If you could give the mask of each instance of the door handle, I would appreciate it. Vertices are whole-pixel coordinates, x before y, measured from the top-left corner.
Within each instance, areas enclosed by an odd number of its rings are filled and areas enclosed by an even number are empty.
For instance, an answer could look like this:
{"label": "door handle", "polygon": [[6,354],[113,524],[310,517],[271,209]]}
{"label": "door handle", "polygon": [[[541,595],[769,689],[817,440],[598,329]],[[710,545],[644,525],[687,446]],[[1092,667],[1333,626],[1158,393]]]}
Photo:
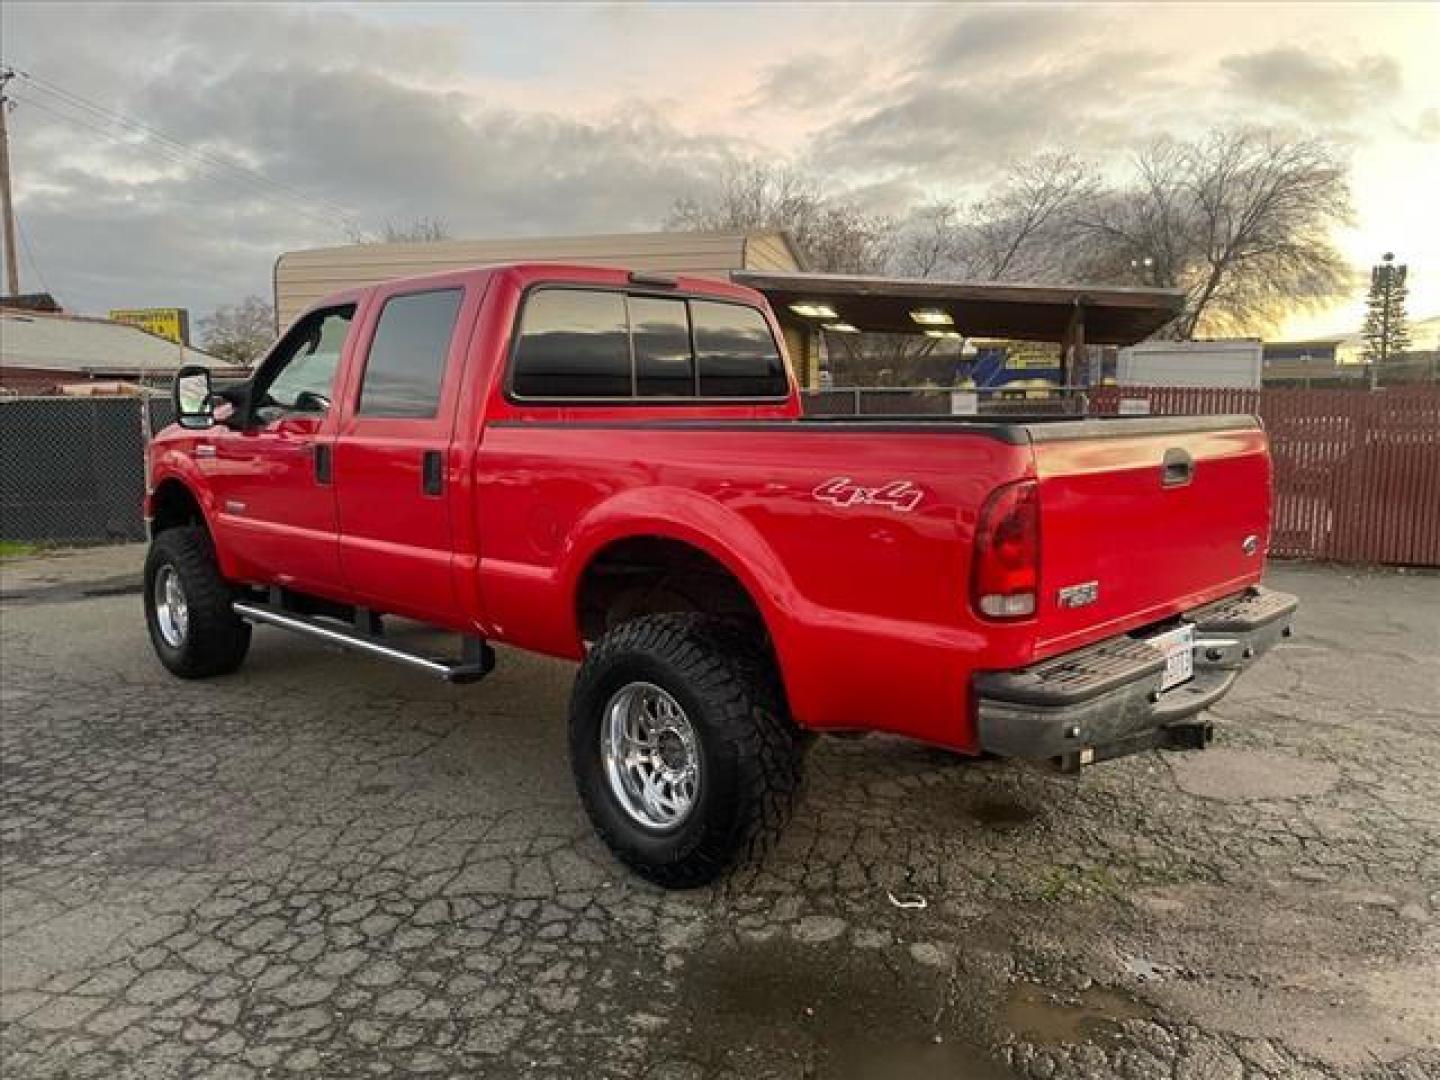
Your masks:
{"label": "door handle", "polygon": [[424,452],[422,466],[422,490],[426,496],[439,496],[442,492],[443,481],[442,460],[442,452],[438,450],[428,450]]}
{"label": "door handle", "polygon": [[1162,467],[1162,486],[1168,488],[1188,485],[1193,479],[1194,467],[1193,458],[1184,448],[1172,448],[1165,451]]}
{"label": "door handle", "polygon": [[333,466],[332,447],[327,443],[316,443],[313,448],[313,454],[315,478],[317,483],[327,485],[332,482]]}

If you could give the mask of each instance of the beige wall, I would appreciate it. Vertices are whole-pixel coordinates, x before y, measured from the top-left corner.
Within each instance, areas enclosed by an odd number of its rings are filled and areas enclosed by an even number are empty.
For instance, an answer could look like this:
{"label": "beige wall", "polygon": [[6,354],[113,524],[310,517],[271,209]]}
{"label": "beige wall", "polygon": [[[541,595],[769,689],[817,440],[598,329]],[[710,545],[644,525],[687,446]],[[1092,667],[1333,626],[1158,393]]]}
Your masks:
{"label": "beige wall", "polygon": [[801,387],[805,389],[816,389],[819,384],[819,331],[802,320],[781,317],[780,322],[787,352],[792,368]]}
{"label": "beige wall", "polygon": [[803,269],[797,254],[784,233],[756,233],[746,236],[744,269],[763,271],[792,271]]}
{"label": "beige wall", "polygon": [[801,266],[783,233],[729,233],[661,233],[484,240],[454,240],[424,243],[379,243],[292,252],[281,255],[275,266],[275,296],[277,317],[281,327],[287,326],[303,309],[337,291],[391,279],[495,262],[518,261],[574,262],[727,278],[732,269],[795,270]]}

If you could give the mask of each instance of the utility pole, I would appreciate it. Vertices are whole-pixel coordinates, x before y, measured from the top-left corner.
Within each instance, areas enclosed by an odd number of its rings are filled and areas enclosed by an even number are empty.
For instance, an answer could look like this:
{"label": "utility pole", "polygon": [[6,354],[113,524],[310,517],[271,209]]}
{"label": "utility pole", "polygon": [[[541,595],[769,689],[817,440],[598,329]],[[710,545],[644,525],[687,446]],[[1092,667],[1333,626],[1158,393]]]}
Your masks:
{"label": "utility pole", "polygon": [[16,223],[13,206],[9,152],[7,115],[10,100],[4,91],[15,74],[12,69],[0,69],[0,214],[3,218],[4,236],[4,253],[7,295],[14,296],[19,294],[19,277],[16,244]]}
{"label": "utility pole", "polygon": [[1369,387],[1373,390],[1378,387],[1381,372],[1395,356],[1402,354],[1409,348],[1410,339],[1405,317],[1407,266],[1394,264],[1394,253],[1386,252],[1381,263],[1372,268],[1371,286],[1367,300],[1367,312],[1362,333],[1365,342],[1364,355],[1369,367]]}

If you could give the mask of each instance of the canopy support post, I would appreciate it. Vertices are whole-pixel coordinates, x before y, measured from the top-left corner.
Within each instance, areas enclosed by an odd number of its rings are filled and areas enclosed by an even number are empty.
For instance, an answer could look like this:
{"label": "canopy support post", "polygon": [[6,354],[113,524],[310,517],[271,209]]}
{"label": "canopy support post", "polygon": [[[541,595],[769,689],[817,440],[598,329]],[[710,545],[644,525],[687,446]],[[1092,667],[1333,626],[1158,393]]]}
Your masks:
{"label": "canopy support post", "polygon": [[1062,387],[1067,389],[1075,385],[1073,381],[1080,358],[1085,348],[1085,312],[1086,298],[1082,296],[1074,300],[1071,314],[1062,343],[1060,372]]}

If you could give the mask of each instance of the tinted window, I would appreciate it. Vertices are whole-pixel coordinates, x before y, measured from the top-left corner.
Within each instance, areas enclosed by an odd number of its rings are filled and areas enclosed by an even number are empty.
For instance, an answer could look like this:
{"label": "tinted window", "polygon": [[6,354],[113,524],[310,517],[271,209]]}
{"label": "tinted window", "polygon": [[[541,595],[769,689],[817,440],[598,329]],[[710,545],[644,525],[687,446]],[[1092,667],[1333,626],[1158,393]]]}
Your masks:
{"label": "tinted window", "polygon": [[354,312],[353,306],[313,313],[294,328],[267,364],[268,369],[260,377],[269,381],[256,401],[261,410],[300,411],[320,411],[321,399],[327,404],[332,398],[335,375]]}
{"label": "tinted window", "polygon": [[757,309],[740,305],[695,300],[690,302],[701,397],[778,397],[787,394],[788,387],[783,363],[767,322]]}
{"label": "tinted window", "polygon": [[376,327],[365,369],[358,411],[360,415],[429,419],[437,414],[445,367],[463,293],[459,288],[390,298],[385,304]]}
{"label": "tinted window", "polygon": [[514,361],[513,390],[522,397],[630,397],[632,393],[630,352],[624,294],[570,289],[545,289],[532,293],[525,304]]}
{"label": "tinted window", "polygon": [[632,296],[629,300],[630,325],[635,361],[637,394],[641,396],[695,396],[695,382],[686,305],[683,300]]}

